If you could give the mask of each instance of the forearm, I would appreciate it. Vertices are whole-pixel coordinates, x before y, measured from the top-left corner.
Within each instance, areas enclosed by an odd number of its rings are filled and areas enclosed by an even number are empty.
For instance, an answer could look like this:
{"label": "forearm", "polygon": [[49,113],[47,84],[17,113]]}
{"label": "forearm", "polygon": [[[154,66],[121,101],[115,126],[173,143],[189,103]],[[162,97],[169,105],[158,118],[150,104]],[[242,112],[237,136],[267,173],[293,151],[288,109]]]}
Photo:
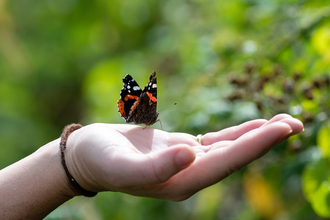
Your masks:
{"label": "forearm", "polygon": [[61,164],[59,144],[59,139],[58,139],[40,148],[38,151],[8,167],[0,170],[0,219],[41,219],[47,215],[60,205],[73,197],[73,195],[68,183],[64,170]]}

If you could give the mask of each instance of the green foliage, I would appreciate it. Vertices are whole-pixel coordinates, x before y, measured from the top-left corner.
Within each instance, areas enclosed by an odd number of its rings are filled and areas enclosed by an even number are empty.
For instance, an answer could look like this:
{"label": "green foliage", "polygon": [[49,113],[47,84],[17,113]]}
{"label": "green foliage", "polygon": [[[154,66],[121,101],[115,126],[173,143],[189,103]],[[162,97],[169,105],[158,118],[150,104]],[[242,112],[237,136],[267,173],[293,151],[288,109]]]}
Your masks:
{"label": "green foliage", "polygon": [[225,219],[314,219],[329,218],[329,166],[330,149],[329,145],[330,87],[329,83],[330,43],[330,10],[327,1],[284,0],[238,0],[228,1],[206,0],[137,0],[133,1],[123,0],[102,1],[54,0],[36,2],[0,0],[0,168],[4,167],[31,153],[44,144],[58,137],[64,125],[73,122],[85,124],[97,122],[118,123],[124,122],[117,112],[116,104],[124,75],[130,73],[142,87],[154,69],[158,74],[158,109],[164,109],[177,101],[178,105],[159,111],[164,130],[186,132],[196,134],[219,130],[255,118],[269,118],[280,112],[290,113],[304,122],[306,131],[278,146],[262,158],[217,184],[200,192],[186,201],[178,203],[130,196],[117,193],[102,193],[94,199],[77,198],[65,204],[53,212],[48,219]]}
{"label": "green foliage", "polygon": [[326,158],[330,158],[330,128],[328,124],[326,124],[322,126],[318,133],[317,138],[317,143],[320,148],[321,151],[323,156]]}
{"label": "green foliage", "polygon": [[309,202],[311,202],[313,208],[317,214],[327,219],[330,215],[330,199],[329,182],[330,178],[329,171],[329,160],[324,158],[319,158],[321,159],[316,160],[309,164],[305,169],[303,175],[303,187],[304,193]]}
{"label": "green foliage", "polygon": [[330,216],[330,169],[329,171],[330,163],[329,145],[330,141],[330,129],[329,124],[324,124],[320,129],[317,135],[317,143],[319,147],[319,151],[321,152],[318,157],[317,157],[307,165],[303,173],[303,190],[306,197],[311,204],[316,213],[321,216],[325,218],[329,218]]}

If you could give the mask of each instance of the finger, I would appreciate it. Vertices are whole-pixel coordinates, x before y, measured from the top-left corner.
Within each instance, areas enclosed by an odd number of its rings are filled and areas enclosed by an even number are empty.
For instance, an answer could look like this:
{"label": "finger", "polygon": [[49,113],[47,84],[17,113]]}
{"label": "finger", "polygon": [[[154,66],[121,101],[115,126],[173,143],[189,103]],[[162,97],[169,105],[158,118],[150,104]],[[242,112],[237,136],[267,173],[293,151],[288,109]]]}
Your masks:
{"label": "finger", "polygon": [[304,126],[302,122],[299,120],[295,118],[285,118],[279,121],[282,122],[286,123],[291,127],[292,131],[293,132],[289,135],[294,135],[299,133],[303,131],[304,130]]}
{"label": "finger", "polygon": [[197,141],[196,136],[191,135],[186,133],[181,133],[176,132],[172,133],[168,133],[168,135],[166,139],[166,145],[169,147],[174,146],[180,144],[185,144],[191,146],[199,145]]}
{"label": "finger", "polygon": [[291,133],[285,136],[278,140],[277,141],[275,144],[276,145],[282,142],[291,136],[292,136],[301,132],[304,130],[304,126],[302,122],[300,120],[293,118],[285,118],[279,121],[287,124],[291,127],[292,131]]}
{"label": "finger", "polygon": [[277,140],[287,135],[292,131],[290,126],[287,123],[277,122],[248,133],[233,141],[230,146],[219,148],[213,151],[209,151],[205,156],[200,158],[192,165],[183,172],[188,173],[186,181],[194,181],[194,190],[198,190],[214,184],[234,172],[238,170],[247,164],[260,157],[270,150],[275,144]]}
{"label": "finger", "polygon": [[252,121],[246,122],[238,126],[231,127],[220,131],[218,132],[211,132],[206,134],[202,136],[202,144],[205,145],[210,145],[216,142],[222,141],[225,140],[234,140],[236,139],[245,133],[254,129],[258,128],[267,122],[267,120],[262,119],[258,119]]}
{"label": "finger", "polygon": [[292,116],[284,113],[281,114],[278,114],[276,115],[263,125],[261,126],[266,126],[272,123],[280,121],[284,119],[294,118]]}
{"label": "finger", "polygon": [[226,173],[231,173],[230,170],[237,170],[256,159],[262,156],[266,153],[273,147],[274,147],[278,140],[283,138],[292,133],[292,129],[288,124],[281,122],[275,122],[268,125],[242,136],[238,139],[230,146],[224,149],[223,153],[223,157],[227,159],[224,161],[226,161],[229,172]]}
{"label": "finger", "polygon": [[[116,170],[117,168],[118,170],[116,175],[120,177],[118,180],[118,177],[115,184],[118,188],[142,185],[156,184],[164,182],[170,178],[175,174],[186,168],[188,166],[195,160],[195,152],[189,147],[185,145],[182,145],[169,148],[159,151],[148,154],[137,154],[121,155],[114,159],[119,162],[117,162]],[[120,175],[124,172],[125,176]]]}

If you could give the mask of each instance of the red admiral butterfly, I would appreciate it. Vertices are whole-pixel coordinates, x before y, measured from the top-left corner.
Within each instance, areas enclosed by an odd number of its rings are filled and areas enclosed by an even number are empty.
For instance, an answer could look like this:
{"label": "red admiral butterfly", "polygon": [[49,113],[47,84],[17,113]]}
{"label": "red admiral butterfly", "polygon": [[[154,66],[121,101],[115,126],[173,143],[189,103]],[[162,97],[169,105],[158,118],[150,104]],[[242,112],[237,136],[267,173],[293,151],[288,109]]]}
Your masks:
{"label": "red admiral butterfly", "polygon": [[153,71],[149,79],[149,81],[143,90],[143,92],[135,80],[128,74],[123,78],[123,87],[120,93],[120,98],[117,102],[118,110],[121,115],[127,123],[132,122],[136,124],[144,124],[148,126],[154,124],[157,120],[159,113],[156,112],[157,104],[157,80],[156,73],[157,72]]}

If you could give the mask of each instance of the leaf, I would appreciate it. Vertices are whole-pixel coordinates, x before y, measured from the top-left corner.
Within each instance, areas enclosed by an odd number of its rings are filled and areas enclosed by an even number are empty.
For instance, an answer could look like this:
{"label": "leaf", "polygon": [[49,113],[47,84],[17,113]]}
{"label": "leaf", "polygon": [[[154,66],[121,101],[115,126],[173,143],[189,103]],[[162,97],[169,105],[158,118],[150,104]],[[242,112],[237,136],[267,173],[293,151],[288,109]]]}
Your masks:
{"label": "leaf", "polygon": [[302,176],[302,186],[304,194],[307,199],[311,204],[315,212],[319,215],[323,217],[330,217],[330,193],[329,178],[330,180],[329,171],[329,162],[327,158],[320,158],[314,161],[313,161],[306,166]]}
{"label": "leaf", "polygon": [[330,216],[330,188],[329,181],[324,181],[320,186],[316,192],[311,203],[314,210],[318,215],[324,218],[329,218]]}
{"label": "leaf", "polygon": [[327,52],[330,46],[330,32],[329,25],[325,25],[327,26],[322,27],[315,31],[315,32],[312,37],[312,44],[315,49],[318,53],[323,54]]}
{"label": "leaf", "polygon": [[329,124],[324,124],[321,128],[319,132],[318,131],[317,140],[317,144],[320,148],[323,155],[326,157],[330,158],[330,129]]}

